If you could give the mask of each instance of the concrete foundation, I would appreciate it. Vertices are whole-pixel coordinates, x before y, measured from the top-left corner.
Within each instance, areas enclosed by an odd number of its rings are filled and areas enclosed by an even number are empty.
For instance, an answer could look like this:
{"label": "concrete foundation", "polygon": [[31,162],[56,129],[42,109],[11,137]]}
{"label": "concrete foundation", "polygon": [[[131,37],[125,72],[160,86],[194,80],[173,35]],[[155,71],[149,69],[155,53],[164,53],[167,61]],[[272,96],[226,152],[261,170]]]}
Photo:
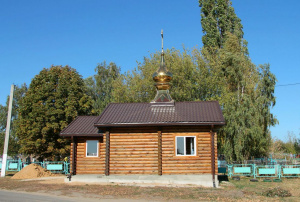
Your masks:
{"label": "concrete foundation", "polygon": [[[65,182],[71,182],[69,183],[75,182],[88,183],[103,184],[108,185],[115,184],[124,185],[147,186],[176,186],[180,187],[181,186],[194,186],[213,187],[212,175],[161,175],[163,176],[155,175],[110,175],[110,176],[91,174],[80,175],[75,175],[71,177],[71,181],[67,178],[65,178]],[[218,187],[219,185],[217,174],[215,177],[216,181],[215,185]]]}

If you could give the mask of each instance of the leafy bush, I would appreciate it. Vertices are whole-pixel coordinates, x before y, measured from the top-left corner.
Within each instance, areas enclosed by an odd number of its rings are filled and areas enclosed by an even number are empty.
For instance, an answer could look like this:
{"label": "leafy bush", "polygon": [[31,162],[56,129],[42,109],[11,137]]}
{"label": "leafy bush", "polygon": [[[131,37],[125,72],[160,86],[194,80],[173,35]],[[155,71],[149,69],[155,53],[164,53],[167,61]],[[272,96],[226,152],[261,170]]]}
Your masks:
{"label": "leafy bush", "polygon": [[269,190],[264,192],[263,195],[269,197],[289,197],[293,195],[287,190],[285,190],[279,187],[274,187],[276,188],[270,189]]}

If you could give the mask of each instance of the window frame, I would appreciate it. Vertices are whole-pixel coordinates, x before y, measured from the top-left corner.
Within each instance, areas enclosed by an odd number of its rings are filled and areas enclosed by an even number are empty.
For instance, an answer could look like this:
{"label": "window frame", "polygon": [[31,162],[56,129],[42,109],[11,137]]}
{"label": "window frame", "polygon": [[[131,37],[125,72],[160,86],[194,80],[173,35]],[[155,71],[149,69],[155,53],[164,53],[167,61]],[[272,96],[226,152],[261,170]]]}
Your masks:
{"label": "window frame", "polygon": [[[89,158],[92,157],[99,157],[99,140],[86,140],[86,156],[84,156]],[[97,155],[95,156],[88,156],[88,141],[97,141]]]}
{"label": "window frame", "polygon": [[[175,136],[175,156],[178,157],[192,157],[197,156],[197,136]],[[187,155],[186,152],[186,138],[189,137],[194,138],[194,154],[192,155]],[[183,137],[184,139],[184,155],[178,155],[177,152],[177,138],[180,138],[178,137]]]}

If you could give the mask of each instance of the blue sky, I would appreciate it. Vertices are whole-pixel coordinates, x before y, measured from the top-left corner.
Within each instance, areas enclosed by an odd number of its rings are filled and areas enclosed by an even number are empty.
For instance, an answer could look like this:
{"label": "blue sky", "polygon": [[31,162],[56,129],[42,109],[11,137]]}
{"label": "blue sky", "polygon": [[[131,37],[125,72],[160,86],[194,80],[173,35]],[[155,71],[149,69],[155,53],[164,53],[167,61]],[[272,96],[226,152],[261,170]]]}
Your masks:
{"label": "blue sky", "polygon": [[[74,68],[85,78],[94,74],[94,70],[98,63],[114,61],[124,71],[132,70],[138,61],[143,62],[143,57],[161,49],[160,30],[164,28],[164,47],[182,49],[183,44],[186,48],[202,47],[202,30],[200,22],[200,10],[197,0],[161,0],[113,0],[109,1],[105,0],[54,0],[48,1],[30,0],[24,1],[18,0],[8,1],[0,0],[0,104],[5,104],[6,97],[9,95],[11,83],[19,85],[25,82],[29,85],[32,78],[40,72],[44,67],[48,68],[52,65],[69,65]],[[276,106],[271,110],[279,120],[279,125],[271,128],[272,136],[285,140],[288,131],[300,134],[300,85],[278,86],[280,85],[300,83],[300,64],[299,49],[300,45],[299,36],[300,30],[299,26],[300,14],[298,10],[300,6],[300,1],[294,0],[285,1],[273,0],[233,0],[233,6],[244,27],[244,37],[248,42],[249,53],[253,63],[257,65],[267,63],[271,64],[271,70],[276,76],[278,81],[275,94],[277,98]]]}

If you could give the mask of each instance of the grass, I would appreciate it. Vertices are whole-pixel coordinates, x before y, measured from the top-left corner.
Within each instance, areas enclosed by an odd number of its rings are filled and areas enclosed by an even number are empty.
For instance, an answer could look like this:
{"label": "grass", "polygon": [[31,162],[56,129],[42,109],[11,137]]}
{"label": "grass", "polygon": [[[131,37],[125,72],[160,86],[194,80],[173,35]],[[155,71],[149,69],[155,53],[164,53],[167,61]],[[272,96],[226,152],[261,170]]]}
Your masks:
{"label": "grass", "polygon": [[[246,194],[246,195],[263,196],[279,198],[284,201],[299,201],[300,195],[300,179],[298,178],[286,178],[282,179],[282,182],[263,182],[263,178],[258,180],[260,181],[258,182],[251,182],[250,179],[252,178],[241,178],[241,180],[239,181],[229,181],[236,187],[234,188],[238,189]],[[277,193],[277,195],[271,193],[283,192],[285,193],[285,191],[291,193],[291,196],[286,198],[280,198]],[[267,199],[270,200],[270,198]]]}

